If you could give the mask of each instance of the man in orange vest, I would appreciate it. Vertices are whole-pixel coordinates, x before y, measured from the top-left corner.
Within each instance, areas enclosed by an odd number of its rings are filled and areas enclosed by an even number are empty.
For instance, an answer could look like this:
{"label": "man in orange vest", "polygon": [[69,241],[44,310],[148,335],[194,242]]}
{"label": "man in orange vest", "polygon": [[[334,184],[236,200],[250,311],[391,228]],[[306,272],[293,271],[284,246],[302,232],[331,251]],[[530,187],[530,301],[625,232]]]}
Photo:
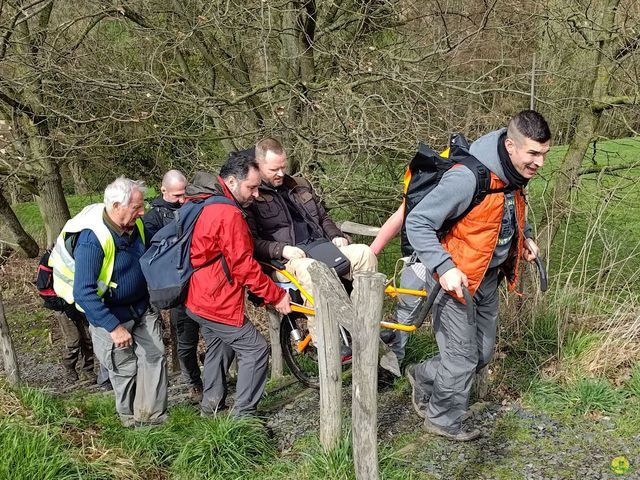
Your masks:
{"label": "man in orange vest", "polygon": [[[428,432],[459,441],[475,440],[481,432],[462,425],[467,410],[474,373],[489,363],[494,351],[499,304],[498,285],[503,278],[507,279],[510,290],[516,287],[520,257],[532,262],[540,252],[525,224],[525,186],[542,166],[550,147],[551,130],[542,115],[529,109],[514,116],[506,128],[486,134],[471,145],[470,152],[491,171],[491,190],[507,189],[498,193],[490,193],[447,231],[440,231],[448,218],[456,218],[466,211],[473,199],[477,181],[472,171],[463,165],[455,166],[446,172],[437,186],[422,199],[407,216],[406,227],[408,238],[420,262],[429,274],[425,276],[427,290],[431,291],[437,280],[443,289],[434,304],[433,317],[439,353],[428,361],[407,367],[406,374],[413,388],[412,403]],[[474,302],[474,315],[468,317],[462,289],[467,288]]]}

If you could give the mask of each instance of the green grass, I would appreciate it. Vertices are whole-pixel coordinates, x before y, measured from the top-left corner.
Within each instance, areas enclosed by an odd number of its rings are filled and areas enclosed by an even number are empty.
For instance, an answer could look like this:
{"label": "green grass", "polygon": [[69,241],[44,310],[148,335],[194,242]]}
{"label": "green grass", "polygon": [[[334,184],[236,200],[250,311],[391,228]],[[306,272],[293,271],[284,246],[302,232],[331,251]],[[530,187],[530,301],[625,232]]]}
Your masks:
{"label": "green grass", "polygon": [[583,415],[592,412],[601,412],[607,414],[619,412],[622,406],[625,396],[623,392],[615,388],[606,379],[592,379],[584,378],[569,386],[566,393],[566,397],[571,410],[578,415]]}
{"label": "green grass", "polygon": [[165,425],[155,428],[128,429],[121,426],[115,414],[113,396],[90,396],[75,403],[83,412],[83,422],[85,426],[95,425],[101,430],[100,442],[107,446],[118,447],[126,455],[137,460],[148,469],[156,466],[171,472],[172,478],[179,479],[240,478],[250,474],[257,467],[274,458],[275,450],[261,425],[255,420],[235,420],[223,415],[217,418],[203,419],[193,407],[177,407],[170,410],[169,420]]}
{"label": "green grass", "polygon": [[557,316],[551,311],[546,311],[539,315],[535,316],[531,323],[527,325],[527,327],[523,343],[525,348],[536,357],[544,359],[553,354],[557,353],[558,347],[559,328]]}
{"label": "green grass", "polygon": [[[308,435],[297,442],[295,446],[295,454],[299,455],[295,477],[281,477],[285,478],[299,478],[313,480],[322,478],[337,480],[355,480],[355,473],[351,433],[346,430],[333,450],[327,452],[321,446],[316,434]],[[378,457],[380,478],[387,480],[415,480],[429,478],[416,469],[397,454],[397,446],[383,445],[379,448]]]}
{"label": "green grass", "polygon": [[190,438],[182,438],[181,447],[170,469],[175,480],[208,479],[247,478],[259,467],[274,459],[275,450],[264,429],[254,420],[237,420],[223,417],[218,419],[206,420],[201,420],[192,431]]}
{"label": "green grass", "polygon": [[64,404],[59,398],[55,397],[51,394],[40,389],[24,386],[17,389],[17,395],[21,402],[27,409],[31,411],[36,421],[41,424],[62,423],[67,417],[67,415]]}
{"label": "green grass", "polygon": [[603,338],[597,333],[586,332],[581,330],[568,332],[561,347],[561,358],[564,360],[580,359],[587,353]]}
{"label": "green grass", "polygon": [[49,318],[52,312],[43,308],[33,308],[33,304],[22,304],[14,303],[11,309],[7,309],[7,317],[15,344],[19,351],[37,352],[42,353],[47,352],[51,349],[49,339],[50,327]]}
{"label": "green grass", "polygon": [[631,377],[626,384],[626,388],[630,394],[640,399],[640,363],[632,369]]}
{"label": "green grass", "polygon": [[409,335],[406,350],[406,355],[403,361],[404,366],[414,363],[418,363],[430,358],[436,354],[438,350],[436,341],[432,329],[427,326],[424,327]]}
{"label": "green grass", "polygon": [[499,444],[517,441],[520,442],[528,442],[532,440],[530,431],[520,418],[512,411],[508,411],[503,415],[497,418],[494,429],[492,433],[492,437],[493,441]]}
{"label": "green grass", "polygon": [[[158,475],[177,480],[258,478],[262,479],[319,478],[355,479],[350,435],[346,432],[338,447],[329,453],[321,448],[316,432],[297,442],[292,453],[285,458],[279,458],[273,442],[259,422],[253,419],[237,420],[225,416],[203,420],[192,406],[171,409],[168,423],[158,428],[126,429],[121,426],[115,414],[113,396],[78,394],[64,402],[36,389],[23,388],[19,393],[20,401],[34,414],[28,417],[36,423],[28,424],[23,420],[9,424],[5,431],[5,422],[0,422],[0,447],[9,449],[30,465],[23,478],[61,478],[65,479],[94,478],[145,478]],[[380,450],[381,477],[392,480],[422,478],[394,456],[394,450],[385,447]],[[91,443],[98,452],[109,452],[110,457],[91,462],[76,442],[70,442],[64,436],[93,430]],[[10,455],[0,461],[0,478],[15,478],[2,475],[4,465],[17,461]],[[19,441],[22,447],[16,451],[10,443]],[[110,460],[123,470],[108,468]],[[39,451],[38,462],[31,459]],[[126,477],[122,476],[126,466]]]}
{"label": "green grass", "polygon": [[47,427],[39,428],[31,427],[24,423],[10,420],[0,420],[0,427],[0,470],[0,478],[19,480],[56,480],[79,479],[81,474],[79,465],[64,448],[60,438],[56,433]]}
{"label": "green grass", "polygon": [[[25,231],[29,234],[41,245],[45,242],[46,236],[40,212],[36,202],[26,202],[17,204],[12,207]],[[102,194],[90,194],[88,195],[70,195],[66,196],[67,202],[72,216],[76,214],[87,205],[94,203],[98,203],[103,201]],[[1,234],[0,238],[4,238]]]}
{"label": "green grass", "polygon": [[590,413],[614,414],[620,412],[624,405],[626,394],[623,390],[616,388],[605,379],[595,378],[583,378],[563,386],[552,380],[534,380],[528,392],[525,396],[525,403],[548,413],[562,416],[583,415]]}
{"label": "green grass", "polygon": [[[561,229],[555,239],[551,252],[551,264],[555,266],[554,271],[566,272],[577,262],[584,265],[591,274],[596,274],[611,253],[611,241],[617,239],[622,240],[617,255],[620,259],[634,254],[638,243],[626,239],[638,238],[640,231],[640,205],[638,201],[637,186],[640,170],[636,168],[627,172],[621,170],[609,175],[588,174],[581,177],[580,188],[574,192],[572,207],[573,211],[566,226]],[[598,142],[595,153],[592,145],[588,151],[584,163],[585,167],[598,166],[638,165],[638,153],[640,149],[640,137]],[[566,147],[556,147],[550,152],[540,178],[534,179],[530,184],[530,221],[533,225],[541,218],[545,207],[551,205],[549,196]],[[640,269],[640,258],[636,256],[618,267],[622,274],[618,281],[624,281],[625,276]],[[586,243],[589,247],[589,252],[583,259],[579,259],[580,251]]]}

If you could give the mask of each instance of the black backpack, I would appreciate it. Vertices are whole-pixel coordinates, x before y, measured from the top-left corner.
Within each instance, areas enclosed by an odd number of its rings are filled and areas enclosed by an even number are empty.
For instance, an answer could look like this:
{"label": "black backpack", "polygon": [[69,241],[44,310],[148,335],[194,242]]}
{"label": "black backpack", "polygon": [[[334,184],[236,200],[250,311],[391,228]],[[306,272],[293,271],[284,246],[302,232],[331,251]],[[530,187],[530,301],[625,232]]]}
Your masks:
{"label": "black backpack", "polygon": [[406,218],[413,208],[431,191],[438,185],[444,173],[455,165],[460,164],[464,165],[472,171],[476,178],[476,187],[473,199],[468,208],[458,217],[448,219],[438,232],[439,238],[443,238],[446,233],[452,228],[454,224],[465,216],[475,207],[481,203],[488,194],[508,192],[513,189],[509,187],[490,190],[491,178],[489,169],[477,159],[469,153],[469,145],[463,134],[453,134],[450,139],[448,153],[439,154],[424,143],[419,143],[417,152],[410,163],[405,177],[404,198],[405,205],[403,222],[401,232],[401,248],[403,256],[410,256],[414,250],[409,241],[406,232]]}
{"label": "black backpack", "polygon": [[48,309],[63,312],[69,305],[65,300],[57,296],[53,288],[53,270],[48,264],[51,251],[47,249],[42,256],[39,263],[37,273],[35,284],[39,294],[43,301],[43,306]]}

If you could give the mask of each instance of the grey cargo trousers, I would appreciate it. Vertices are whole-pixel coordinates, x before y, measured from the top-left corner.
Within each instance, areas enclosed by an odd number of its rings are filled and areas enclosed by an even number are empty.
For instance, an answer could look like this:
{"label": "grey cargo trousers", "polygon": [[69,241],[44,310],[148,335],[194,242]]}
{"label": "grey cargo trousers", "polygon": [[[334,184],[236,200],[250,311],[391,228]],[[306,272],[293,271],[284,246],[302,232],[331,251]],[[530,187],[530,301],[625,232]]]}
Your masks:
{"label": "grey cargo trousers", "polygon": [[192,319],[199,323],[206,345],[206,350],[204,366],[204,379],[203,397],[201,405],[201,412],[206,415],[216,413],[224,404],[226,393],[226,376],[229,366],[235,354],[237,358],[238,370],[235,401],[232,414],[236,417],[249,416],[255,415],[258,403],[264,392],[267,376],[269,347],[266,341],[247,317],[241,327],[224,324],[206,319],[192,312],[187,307],[186,312]]}
{"label": "grey cargo trousers", "polygon": [[114,346],[110,333],[101,327],[90,326],[95,353],[100,363],[107,368],[116,398],[116,410],[124,426],[132,426],[137,423],[142,424],[160,424],[166,420],[168,382],[165,353],[162,337],[162,325],[159,313],[149,308],[141,318],[121,323],[133,336],[133,346],[120,348]]}
{"label": "grey cargo trousers", "polygon": [[[416,366],[414,373],[418,386],[418,393],[429,399],[427,417],[433,423],[440,426],[457,428],[461,422],[461,418],[468,408],[470,392],[475,373],[490,362],[495,347],[499,302],[498,289],[499,279],[499,268],[493,268],[488,270],[474,297],[475,317],[471,322],[467,317],[466,307],[446,293],[441,293],[434,303],[433,311],[434,327],[439,353],[434,357]],[[427,278],[428,290],[433,285],[434,279]]]}

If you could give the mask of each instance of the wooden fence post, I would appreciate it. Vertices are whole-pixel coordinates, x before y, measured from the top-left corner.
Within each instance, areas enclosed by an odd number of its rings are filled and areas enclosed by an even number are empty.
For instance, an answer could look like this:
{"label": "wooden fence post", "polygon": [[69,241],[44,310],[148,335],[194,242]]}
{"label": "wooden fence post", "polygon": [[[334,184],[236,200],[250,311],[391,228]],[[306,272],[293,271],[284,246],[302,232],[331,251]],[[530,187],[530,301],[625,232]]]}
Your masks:
{"label": "wooden fence post", "polygon": [[16,386],[20,384],[20,379],[18,363],[16,354],[11,337],[9,327],[6,319],[2,296],[2,292],[0,290],[0,345],[2,352],[6,377],[9,384]]}
{"label": "wooden fence post", "polygon": [[342,422],[341,408],[342,404],[341,387],[342,383],[339,334],[338,321],[350,329],[355,314],[348,296],[336,275],[328,266],[320,262],[313,262],[309,268],[313,285],[312,292],[315,302],[317,329],[317,337],[315,341],[318,353],[320,389],[320,441],[326,452],[337,447],[340,438]]}
{"label": "wooden fence post", "polygon": [[352,329],[353,350],[352,419],[353,452],[356,476],[357,480],[378,480],[377,431],[377,390],[379,334],[382,317],[383,301],[386,278],[382,273],[360,272],[354,275],[354,289],[352,293],[352,302],[355,308],[357,328]]}
{"label": "wooden fence post", "polygon": [[280,342],[280,329],[281,317],[271,306],[266,308],[269,325],[269,329],[271,348],[271,379],[281,378],[283,375],[283,359],[282,348]]}

